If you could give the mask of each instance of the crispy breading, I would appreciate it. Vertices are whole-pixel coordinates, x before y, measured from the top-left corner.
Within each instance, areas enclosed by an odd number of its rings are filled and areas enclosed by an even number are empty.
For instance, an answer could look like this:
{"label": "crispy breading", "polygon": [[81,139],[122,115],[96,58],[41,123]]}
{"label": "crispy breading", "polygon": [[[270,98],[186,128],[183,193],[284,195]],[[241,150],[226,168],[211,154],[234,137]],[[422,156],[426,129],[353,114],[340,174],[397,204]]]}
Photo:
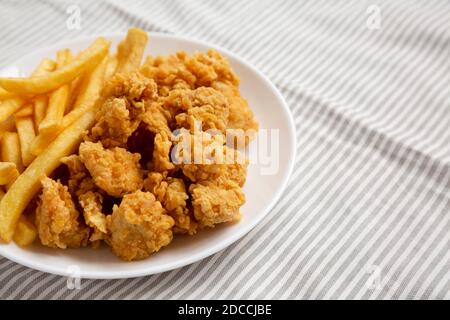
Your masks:
{"label": "crispy breading", "polygon": [[46,177],[42,181],[42,191],[36,212],[36,224],[40,240],[43,245],[55,248],[77,248],[86,245],[89,235],[89,230],[80,220],[80,215],[75,206],[67,187],[58,182]]}
{"label": "crispy breading", "polygon": [[228,117],[227,128],[236,129],[242,129],[243,131],[250,130],[258,131],[259,125],[254,116],[252,111],[249,106],[247,101],[240,95],[239,88],[231,84],[223,82],[218,81],[213,84],[213,88],[221,92],[226,98],[228,102]]}
{"label": "crispy breading", "polygon": [[77,195],[85,192],[89,190],[87,190],[86,181],[90,178],[89,173],[78,155],[71,155],[61,159],[61,162],[67,166],[69,173],[68,185],[68,189],[72,195]]}
{"label": "crispy breading", "polygon": [[124,146],[131,135],[137,128],[146,110],[145,105],[153,100],[157,98],[157,92],[156,83],[152,80],[144,77],[140,74],[136,72],[127,76],[120,74],[116,74],[106,86],[103,92],[104,103],[101,103],[96,113],[96,122],[91,131],[90,139],[94,141],[100,141],[106,147]]}
{"label": "crispy breading", "polygon": [[192,203],[195,217],[202,227],[212,227],[216,224],[227,222],[239,221],[240,217],[239,209],[245,202],[245,196],[238,184],[227,179],[219,184],[214,181],[204,181],[196,184],[192,184],[189,188],[189,192],[192,198]]}
{"label": "crispy breading", "polygon": [[152,169],[158,172],[162,172],[174,169],[175,165],[171,161],[170,156],[170,152],[172,144],[166,132],[162,131],[161,133],[156,134],[154,142],[153,159],[152,164]]}
{"label": "crispy breading", "polygon": [[83,214],[86,224],[93,229],[93,231],[89,239],[92,242],[105,239],[107,235],[106,216],[102,211],[102,207],[103,197],[100,193],[91,191],[87,191],[79,196],[79,202],[83,210]]}
{"label": "crispy breading", "polygon": [[182,179],[170,177],[167,177],[167,173],[150,172],[144,182],[144,190],[152,192],[155,196],[157,200],[161,202],[163,206],[167,211],[168,214],[173,217],[175,222],[174,231],[176,233],[194,235],[197,230],[197,224],[191,212],[187,206],[187,202],[189,197],[186,191],[186,187]]}
{"label": "crispy breading", "polygon": [[180,88],[187,88],[194,89],[202,86],[207,87],[211,86],[215,81],[229,82],[236,86],[239,84],[239,79],[231,69],[228,60],[214,50],[212,49],[205,53],[198,52],[193,55],[189,55],[181,50],[175,55],[152,57],[148,57],[141,68],[141,72],[146,76],[153,79],[157,82],[160,95],[165,95],[173,89]]}
{"label": "crispy breading", "polygon": [[228,102],[226,98],[220,91],[207,87],[201,87],[194,90],[188,89],[176,89],[171,91],[168,96],[163,99],[165,109],[170,110],[172,114],[176,114],[175,118],[176,122],[176,127],[182,127],[193,130],[194,128],[194,121],[201,122],[201,126],[202,130],[217,129],[224,133],[227,127],[228,117]]}
{"label": "crispy breading", "polygon": [[173,218],[168,215],[160,202],[156,200],[154,195],[149,192],[136,191],[136,192],[124,196],[120,206],[114,206],[112,215],[107,216],[107,227],[111,235],[107,241],[111,247],[113,252],[120,258],[127,261],[142,259],[159,250],[170,243],[173,237],[172,228],[174,224]]}
{"label": "crispy breading", "polygon": [[211,135],[205,132],[198,132],[191,134],[186,130],[182,129],[176,137],[175,148],[173,152],[174,160],[185,176],[193,182],[209,180],[232,180],[243,186],[245,182],[247,170],[247,163],[238,150],[228,148],[225,143],[225,137],[222,135]]}
{"label": "crispy breading", "polygon": [[141,115],[141,119],[143,123],[145,123],[147,129],[152,132],[156,134],[160,132],[165,132],[169,135],[171,134],[171,130],[169,126],[173,120],[173,116],[170,111],[162,106],[162,102],[158,101],[151,101],[146,103],[146,107],[145,112]]}
{"label": "crispy breading", "polygon": [[139,161],[141,156],[136,153],[129,153],[126,149],[117,147],[110,149],[105,149],[100,142],[95,143],[91,142],[84,142],[80,145],[79,152],[80,158],[92,177],[96,186],[110,195],[115,197],[119,197],[133,192],[142,188],[143,183],[143,179]]}

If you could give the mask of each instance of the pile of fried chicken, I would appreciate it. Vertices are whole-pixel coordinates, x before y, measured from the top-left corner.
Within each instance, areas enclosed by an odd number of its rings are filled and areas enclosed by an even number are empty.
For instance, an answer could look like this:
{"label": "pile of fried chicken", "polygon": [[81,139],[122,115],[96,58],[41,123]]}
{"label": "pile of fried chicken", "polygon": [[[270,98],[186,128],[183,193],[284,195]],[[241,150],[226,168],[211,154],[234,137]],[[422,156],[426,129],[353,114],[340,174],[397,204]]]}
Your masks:
{"label": "pile of fried chicken", "polygon": [[[228,129],[258,130],[258,125],[245,99],[241,97],[239,90],[239,79],[232,70],[227,60],[216,51],[211,50],[206,53],[187,54],[182,52],[169,56],[148,57],[138,71],[122,74],[115,74],[105,85],[96,112],[96,123],[85,135],[77,153],[61,159],[63,164],[51,177],[42,179],[42,191],[37,200],[35,219],[40,241],[43,245],[55,248],[77,248],[90,245],[96,247],[105,242],[119,258],[129,261],[146,258],[171,242],[174,234],[194,235],[201,230],[221,223],[240,220],[240,207],[246,202],[242,187],[246,180],[247,162],[226,161],[217,164],[209,158],[200,163],[191,163],[182,161],[189,153],[178,152],[178,161],[173,161],[171,153],[180,142],[201,137],[202,145],[221,145],[227,154],[236,154],[235,145],[229,146],[223,137]],[[211,135],[207,132],[210,128],[222,134]],[[195,126],[201,122],[201,129]]]}

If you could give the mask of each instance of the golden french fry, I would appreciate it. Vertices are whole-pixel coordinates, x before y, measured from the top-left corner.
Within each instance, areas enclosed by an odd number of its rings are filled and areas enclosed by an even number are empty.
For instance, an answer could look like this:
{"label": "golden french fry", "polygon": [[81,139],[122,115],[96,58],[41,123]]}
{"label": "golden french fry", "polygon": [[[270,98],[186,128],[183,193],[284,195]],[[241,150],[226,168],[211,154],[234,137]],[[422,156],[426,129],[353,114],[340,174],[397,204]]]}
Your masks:
{"label": "golden french fry", "polygon": [[20,109],[13,115],[16,117],[23,117],[32,116],[34,112],[33,104],[27,104]]}
{"label": "golden french fry", "polygon": [[[17,226],[14,234],[13,239],[18,245],[23,246],[27,246],[33,243],[35,240],[37,236],[37,230],[36,228],[28,219],[23,216],[21,216],[17,224]],[[5,194],[4,190],[0,188],[0,201],[1,201]]]}
{"label": "golden french fry", "polygon": [[6,162],[11,162],[15,164],[18,171],[21,172],[23,171],[23,166],[21,156],[19,136],[16,132],[5,132],[3,136],[2,141],[1,150],[2,160]]}
{"label": "golden french fry", "polygon": [[41,133],[35,137],[30,146],[30,152],[35,156],[37,156],[43,152],[51,143],[58,135],[61,131],[52,131],[45,133]]}
{"label": "golden french fry", "polygon": [[55,70],[57,65],[56,62],[50,59],[45,58],[45,59],[42,60],[38,66],[33,72],[31,75],[32,77],[36,77],[43,76]]}
{"label": "golden french fry", "polygon": [[[100,96],[100,92],[103,85],[105,71],[107,64],[107,59],[105,58],[100,65],[92,71],[87,79],[82,83],[82,87],[72,111],[69,112],[62,120],[62,128],[67,128],[81,116],[88,111],[92,110],[96,102]],[[30,150],[33,155],[38,155],[44,151],[51,142],[55,139],[59,132],[58,130],[47,134],[38,134],[32,143]]]}
{"label": "golden french fry", "polygon": [[7,117],[9,118],[2,122],[0,122],[0,136],[3,132],[8,131],[15,131],[15,122],[14,117]]}
{"label": "golden french fry", "polygon": [[13,97],[0,102],[0,122],[4,121],[18,110],[19,110],[21,106],[25,103],[25,99],[21,97]]}
{"label": "golden french fry", "polygon": [[35,240],[37,236],[37,230],[35,226],[26,218],[23,216],[21,216],[18,222],[14,233],[13,240],[20,246],[27,246],[32,244]]}
{"label": "golden french fry", "polygon": [[30,116],[26,117],[16,117],[16,125],[17,131],[19,138],[20,143],[21,153],[22,162],[25,167],[31,163],[35,157],[30,151],[30,146],[35,137],[35,132],[33,118]]}
{"label": "golden french fry", "polygon": [[34,98],[34,114],[35,130],[37,131],[39,127],[40,124],[45,117],[47,109],[48,101],[48,97],[44,95],[41,95]]}
{"label": "golden french fry", "polygon": [[0,185],[6,185],[14,181],[19,175],[19,173],[14,162],[0,162]]}
{"label": "golden french fry", "polygon": [[89,73],[81,76],[75,79],[70,83],[69,88],[70,86],[69,92],[69,96],[68,103],[65,110],[65,114],[71,111],[78,96],[84,79]]}
{"label": "golden french fry", "polygon": [[17,96],[14,93],[7,91],[2,88],[0,88],[0,100],[8,99]]}
{"label": "golden french fry", "polygon": [[12,185],[0,203],[0,238],[7,242],[11,241],[18,221],[23,211],[34,196],[40,190],[40,181],[44,176],[48,175],[56,169],[61,163],[61,158],[74,152],[78,146],[82,139],[82,133],[93,125],[95,118],[93,112],[87,112],[65,130],[50,144],[48,148],[35,159],[31,164],[16,180]]}
{"label": "golden french fry", "polygon": [[110,43],[103,38],[98,38],[89,48],[82,52],[79,59],[75,60],[70,64],[62,68],[44,76],[25,78],[0,78],[0,87],[2,87],[8,91],[23,94],[37,94],[49,92],[69,83],[84,72],[90,70],[100,63],[107,54],[108,52]]}
{"label": "golden french fry", "polygon": [[[27,98],[17,96],[13,96],[9,98],[0,102],[0,122],[2,122],[21,108],[25,102]],[[36,77],[38,78],[47,74],[55,68],[55,62],[49,59],[43,59],[36,69],[32,72],[32,77]]]}
{"label": "golden french fry", "polygon": [[136,28],[130,28],[125,39],[118,45],[117,54],[117,60],[118,60],[116,72],[119,73],[128,73],[136,70],[139,68],[145,49],[148,40],[148,36],[146,32],[140,29]]}
{"label": "golden french fry", "polygon": [[108,63],[105,71],[105,75],[104,78],[107,79],[111,78],[114,75],[117,68],[118,61],[117,56],[116,54],[111,56],[108,59]]}
{"label": "golden french fry", "polygon": [[[45,117],[39,125],[39,131],[45,134],[51,131],[58,131],[60,128],[62,119],[69,100],[70,85],[64,85],[50,94],[46,115]],[[62,68],[66,65],[70,64],[71,57],[71,53],[66,49],[57,52],[57,66],[58,70]]]}

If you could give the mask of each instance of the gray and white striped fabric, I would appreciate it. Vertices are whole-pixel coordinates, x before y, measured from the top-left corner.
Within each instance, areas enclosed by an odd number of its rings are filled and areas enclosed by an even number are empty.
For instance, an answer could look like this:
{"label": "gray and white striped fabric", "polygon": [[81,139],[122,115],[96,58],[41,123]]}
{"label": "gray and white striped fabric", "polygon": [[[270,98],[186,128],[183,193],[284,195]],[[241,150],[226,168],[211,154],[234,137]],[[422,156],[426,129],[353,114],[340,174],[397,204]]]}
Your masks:
{"label": "gray and white striped fabric", "polygon": [[[266,219],[244,238],[216,255],[184,268],[157,275],[133,279],[107,281],[83,280],[80,290],[68,290],[65,278],[34,271],[0,257],[0,298],[43,299],[105,299],[128,298],[151,299],[221,298],[354,299],[450,299],[450,2],[445,0],[399,0],[235,1],[49,1],[1,0],[0,5],[0,67],[5,66],[17,57],[35,49],[64,39],[115,31],[124,31],[131,26],[201,39],[234,51],[265,73],[283,93],[295,119],[298,141],[295,168],[288,188],[282,198]],[[68,7],[75,4],[81,9],[81,30],[67,29]]]}

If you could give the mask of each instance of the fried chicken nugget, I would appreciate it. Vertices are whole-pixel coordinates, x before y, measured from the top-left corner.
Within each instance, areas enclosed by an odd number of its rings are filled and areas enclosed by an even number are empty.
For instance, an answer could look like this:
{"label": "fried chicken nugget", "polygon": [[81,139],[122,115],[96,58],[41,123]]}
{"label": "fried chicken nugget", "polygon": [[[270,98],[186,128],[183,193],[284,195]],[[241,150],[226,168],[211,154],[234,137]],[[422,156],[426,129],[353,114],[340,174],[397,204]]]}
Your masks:
{"label": "fried chicken nugget", "polygon": [[129,75],[116,74],[108,83],[104,89],[102,95],[104,99],[96,113],[96,122],[91,130],[90,139],[94,141],[100,141],[106,147],[124,146],[131,135],[138,127],[146,110],[145,105],[151,101],[157,99],[157,92],[156,83],[152,80],[147,78],[136,72]]}
{"label": "fried chicken nugget", "polygon": [[144,189],[153,193],[158,201],[159,200],[169,215],[172,216],[175,222],[174,233],[194,235],[197,230],[197,225],[191,211],[187,208],[187,201],[189,197],[186,190],[186,187],[182,179],[170,177],[167,177],[167,173],[150,172],[144,182]]}
{"label": "fried chicken nugget", "polygon": [[67,187],[58,182],[46,177],[42,181],[42,191],[36,212],[36,224],[40,240],[43,245],[51,247],[64,249],[69,248],[78,248],[86,245],[89,235],[89,229],[79,221],[80,215],[75,206]]}
{"label": "fried chicken nugget", "polygon": [[153,57],[149,55],[140,70],[146,77],[154,79],[158,85],[158,91],[161,96],[167,96],[171,90],[178,89],[195,89],[201,87],[211,87],[215,81],[226,82],[235,86],[239,86],[239,79],[232,70],[228,60],[215,50],[212,49],[205,53],[198,52],[192,55],[182,51],[178,52],[174,55]]}
{"label": "fried chicken nugget", "polygon": [[83,142],[79,148],[79,154],[80,158],[92,177],[96,186],[110,195],[115,197],[119,197],[133,192],[142,188],[143,184],[143,177],[139,162],[141,156],[136,153],[130,153],[125,149],[117,147],[110,149],[104,149],[100,142],[95,143],[91,142]]}
{"label": "fried chicken nugget", "polygon": [[170,152],[172,143],[168,136],[166,132],[162,131],[161,133],[156,134],[154,141],[153,160],[151,165],[154,171],[163,172],[175,169],[175,165],[171,162],[170,157]]}
{"label": "fried chicken nugget", "polygon": [[88,241],[94,242],[105,239],[107,235],[106,216],[102,211],[102,207],[103,197],[99,192],[89,191],[84,193],[79,196],[79,202],[83,210],[83,214],[86,224],[93,229],[93,231]]}
{"label": "fried chicken nugget", "polygon": [[212,88],[201,87],[194,90],[186,89],[178,89],[172,90],[164,100],[164,106],[174,114],[176,114],[175,118],[177,127],[182,127],[193,130],[194,128],[194,121],[201,122],[201,130],[217,129],[224,133],[227,126],[228,118],[228,102],[225,96],[219,91]]}
{"label": "fried chicken nugget", "polygon": [[214,227],[215,224],[238,221],[240,218],[239,208],[245,203],[245,196],[238,184],[233,181],[227,180],[220,183],[212,181],[205,181],[195,184],[193,184],[188,188],[192,198],[192,204],[194,209],[194,215],[196,219],[202,227]]}
{"label": "fried chicken nugget", "polygon": [[151,101],[146,103],[146,109],[145,113],[141,115],[142,122],[144,122],[148,130],[153,133],[158,134],[156,133],[164,132],[169,135],[171,134],[171,130],[169,126],[173,119],[173,116],[169,110],[165,109],[160,101]]}
{"label": "fried chicken nugget", "polygon": [[[229,83],[217,81],[213,83],[213,87],[220,92],[225,96],[228,102],[229,110],[227,122],[227,128],[234,129],[240,129],[244,131],[250,130],[257,131],[259,127],[258,123],[254,117],[253,113],[249,106],[247,101],[240,95],[239,88]],[[251,137],[251,133],[247,134]]]}
{"label": "fried chicken nugget", "polygon": [[89,173],[78,155],[71,155],[62,158],[61,162],[67,166],[69,173],[68,188],[69,192],[73,195],[78,195],[86,192],[94,187],[92,182],[88,189],[86,182],[87,179],[91,180],[89,174]]}
{"label": "fried chicken nugget", "polygon": [[120,206],[114,205],[112,215],[107,216],[107,225],[110,235],[107,242],[111,247],[113,252],[120,258],[127,261],[142,259],[159,250],[170,243],[173,237],[172,228],[174,224],[173,218],[166,214],[160,202],[156,200],[154,195],[149,192],[136,191],[136,192],[124,196]]}
{"label": "fried chicken nugget", "polygon": [[209,180],[233,180],[240,186],[244,185],[246,179],[247,167],[247,161],[236,149],[228,148],[225,144],[225,137],[222,135],[211,135],[206,132],[197,132],[193,134],[183,128],[175,138],[175,149],[173,153],[174,160],[185,176],[193,182]]}

